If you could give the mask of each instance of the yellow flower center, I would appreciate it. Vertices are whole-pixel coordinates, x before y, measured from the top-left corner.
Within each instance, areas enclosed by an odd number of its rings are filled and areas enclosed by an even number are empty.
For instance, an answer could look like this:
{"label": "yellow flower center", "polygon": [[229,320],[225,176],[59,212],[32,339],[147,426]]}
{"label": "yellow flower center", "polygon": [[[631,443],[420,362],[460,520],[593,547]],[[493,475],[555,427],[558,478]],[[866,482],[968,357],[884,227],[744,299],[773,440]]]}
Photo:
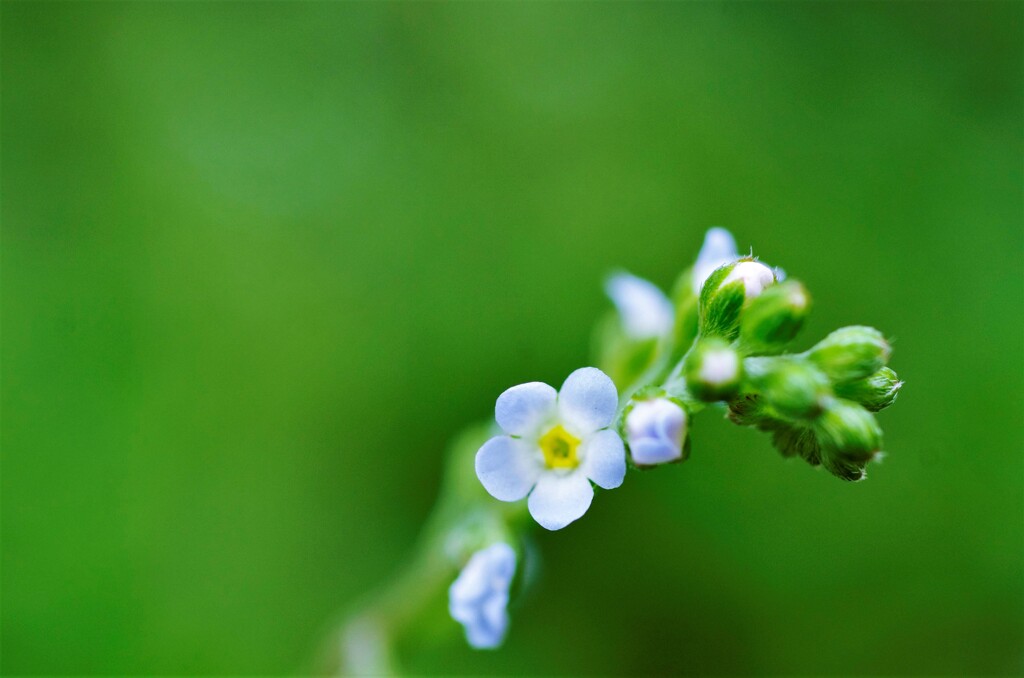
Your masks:
{"label": "yellow flower center", "polygon": [[542,436],[539,440],[539,444],[544,456],[545,462],[548,468],[556,469],[558,468],[569,469],[575,468],[580,464],[577,455],[577,449],[581,441],[566,431],[563,426],[557,425]]}

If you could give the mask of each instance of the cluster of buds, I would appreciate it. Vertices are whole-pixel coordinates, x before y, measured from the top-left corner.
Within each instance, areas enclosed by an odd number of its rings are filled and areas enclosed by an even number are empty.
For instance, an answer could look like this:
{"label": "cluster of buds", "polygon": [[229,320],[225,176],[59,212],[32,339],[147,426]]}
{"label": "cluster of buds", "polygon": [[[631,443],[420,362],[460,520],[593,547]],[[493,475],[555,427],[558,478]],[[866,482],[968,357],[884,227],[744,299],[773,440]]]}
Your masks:
{"label": "cluster of buds", "polygon": [[810,309],[810,296],[805,286],[752,257],[736,257],[704,272],[702,281],[694,279],[694,334],[692,342],[659,388],[647,384],[635,391],[625,409],[621,430],[628,445],[633,464],[638,467],[685,460],[689,453],[687,424],[697,412],[712,403],[724,403],[732,422],[769,432],[776,448],[786,457],[798,456],[846,481],[863,480],[867,463],[881,456],[882,434],[873,414],[893,404],[903,383],[887,365],[892,349],[883,336],[873,328],[857,326],[839,329],[802,354],[785,353],[800,331]]}
{"label": "cluster of buds", "polygon": [[781,282],[769,278],[770,270],[762,264],[742,261],[717,269],[701,290],[699,338],[687,357],[683,371],[686,392],[699,402],[725,402],[731,421],[770,432],[774,445],[785,457],[798,456],[844,480],[855,481],[865,478],[865,466],[881,454],[882,434],[873,414],[893,404],[903,383],[887,365],[892,349],[881,333],[871,327],[855,326],[838,329],[803,354],[781,355],[799,331],[809,311],[809,295],[802,284],[794,279]]}
{"label": "cluster of buds", "polygon": [[[799,457],[849,482],[864,479],[866,464],[879,457],[883,438],[874,414],[894,403],[902,383],[886,365],[892,349],[878,330],[859,326],[840,328],[804,353],[786,353],[810,312],[810,296],[804,285],[750,256],[740,257],[729,232],[711,228],[694,265],[682,273],[670,295],[653,284],[622,271],[610,277],[605,288],[617,311],[598,326],[595,344],[598,366],[576,369],[558,389],[537,380],[510,387],[496,398],[493,434],[475,450],[474,474],[489,496],[503,502],[522,503],[536,523],[549,530],[561,530],[586,515],[596,494],[595,489],[610,490],[623,484],[629,466],[644,469],[686,460],[690,452],[689,429],[695,415],[712,404],[723,405],[733,423],[766,431],[783,456]],[[464,626],[468,642],[479,649],[500,646],[508,624],[507,607],[518,556],[507,540],[516,530],[508,525],[506,534],[491,535],[467,561],[449,591],[450,615]]]}

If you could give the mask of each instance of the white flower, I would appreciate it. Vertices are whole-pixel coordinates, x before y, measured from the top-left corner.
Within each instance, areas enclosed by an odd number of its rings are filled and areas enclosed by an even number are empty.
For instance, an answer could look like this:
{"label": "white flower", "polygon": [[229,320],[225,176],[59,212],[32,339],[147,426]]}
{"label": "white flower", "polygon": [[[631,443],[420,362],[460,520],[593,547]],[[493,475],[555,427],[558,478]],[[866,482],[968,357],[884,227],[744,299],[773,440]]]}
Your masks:
{"label": "white flower", "polygon": [[758,297],[765,288],[775,282],[775,275],[771,268],[757,261],[741,261],[735,265],[722,282],[723,286],[741,279],[744,285],[746,299]]}
{"label": "white flower", "polygon": [[636,339],[644,339],[663,336],[672,330],[674,322],[674,307],[666,295],[655,284],[625,272],[615,274],[608,278],[605,286],[606,292],[616,306],[627,334]]}
{"label": "white flower", "polygon": [[507,608],[510,586],[516,569],[516,553],[507,543],[498,542],[473,554],[457,578],[449,588],[449,612],[453,618],[464,626],[467,642],[475,649],[491,649],[501,645],[509,623]]}
{"label": "white flower", "polygon": [[714,271],[722,266],[739,259],[735,241],[730,232],[723,228],[717,227],[708,230],[693,270],[693,286],[694,294],[699,296],[703,284]]}
{"label": "white flower", "polygon": [[653,465],[675,461],[682,458],[682,447],[686,432],[687,417],[685,411],[676,403],[665,398],[637,401],[626,418],[626,432],[632,458],[637,465]]}
{"label": "white flower", "polygon": [[534,519],[548,530],[558,530],[580,518],[590,506],[593,496],[592,481],[606,490],[618,487],[623,481],[626,469],[623,442],[617,433],[607,428],[612,422],[617,410],[617,391],[611,379],[596,367],[580,368],[568,376],[559,393],[546,383],[532,382],[512,387],[500,395],[496,404],[496,422],[508,434],[491,438],[477,452],[475,466],[479,479],[490,494],[501,501],[517,501],[529,495],[528,508]]}

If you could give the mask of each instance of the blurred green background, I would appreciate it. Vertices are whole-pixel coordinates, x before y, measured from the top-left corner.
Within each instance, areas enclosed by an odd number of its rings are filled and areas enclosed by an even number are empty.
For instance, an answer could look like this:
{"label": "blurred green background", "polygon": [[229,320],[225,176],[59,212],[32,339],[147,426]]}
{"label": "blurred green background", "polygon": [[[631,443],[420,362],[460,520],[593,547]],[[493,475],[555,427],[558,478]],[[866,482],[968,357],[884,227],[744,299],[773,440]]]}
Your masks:
{"label": "blurred green background", "polygon": [[331,617],[390,575],[406,558],[438,488],[445,444],[465,425],[488,417],[502,389],[530,379],[556,383],[588,360],[591,323],[606,309],[601,276],[618,265],[668,286],[691,261],[707,226],[727,226],[740,244],[809,284],[817,306],[800,348],[842,324],[873,324],[895,339],[894,368],[909,382],[897,406],[881,415],[890,457],[855,486],[776,455],[764,435],[733,427],[711,411],[696,420],[692,460],[681,466],[631,477],[568,530],[536,536],[546,564],[541,585],[515,615],[508,643],[499,653],[473,653],[438,607],[434,629],[403,644],[405,666],[417,674],[1003,674],[1024,670],[1024,3],[557,4],[4,2],[2,6],[2,668],[4,673],[279,673],[303,669]]}

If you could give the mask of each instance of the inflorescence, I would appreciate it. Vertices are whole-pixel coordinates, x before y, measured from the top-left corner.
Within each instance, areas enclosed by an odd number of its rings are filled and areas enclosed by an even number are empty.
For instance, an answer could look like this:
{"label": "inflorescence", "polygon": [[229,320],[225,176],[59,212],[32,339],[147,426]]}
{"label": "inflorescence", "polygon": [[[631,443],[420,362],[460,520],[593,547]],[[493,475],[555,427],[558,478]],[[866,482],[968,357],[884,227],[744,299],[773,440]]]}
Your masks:
{"label": "inflorescence", "polygon": [[444,488],[425,529],[418,555],[377,599],[352,617],[342,631],[340,667],[344,672],[382,674],[393,672],[393,640],[422,610],[432,591],[447,586],[451,618],[463,625],[468,643],[475,648],[497,648],[504,641],[509,621],[508,604],[530,579],[525,537],[532,522],[556,531],[581,518],[589,509],[597,488],[612,489],[621,486],[629,468],[649,469],[685,461],[690,453],[690,432],[695,415],[712,406],[734,423],[765,432],[783,457],[799,457],[845,481],[863,481],[867,464],[881,457],[882,433],[874,414],[894,403],[903,383],[887,365],[892,349],[882,334],[871,327],[854,326],[838,329],[801,354],[787,352],[810,311],[810,296],[804,285],[750,256],[739,256],[732,235],[717,227],[708,231],[695,264],[682,273],[669,296],[650,282],[621,271],[607,278],[605,289],[615,308],[598,324],[594,335],[595,365],[572,371],[559,390],[538,381],[513,386],[497,396],[494,424],[484,432],[473,428],[453,443]]}
{"label": "inflorescence", "polygon": [[[868,463],[881,457],[882,433],[874,414],[894,403],[903,383],[887,365],[892,349],[881,333],[870,327],[854,326],[838,329],[803,353],[787,353],[810,310],[810,296],[804,285],[750,256],[739,256],[732,236],[721,227],[709,230],[695,265],[681,275],[670,298],[652,283],[624,272],[611,276],[605,287],[617,310],[616,316],[598,327],[598,367],[584,367],[570,374],[559,391],[539,381],[514,386],[497,397],[496,420],[503,433],[490,439],[477,451],[475,465],[478,478],[491,497],[513,503],[528,497],[529,515],[544,528],[557,531],[586,514],[595,493],[591,483],[608,490],[623,483],[627,467],[646,468],[683,461],[689,456],[689,429],[694,416],[712,404],[722,406],[731,422],[769,433],[773,445],[784,457],[799,457],[845,481],[863,481]],[[454,615],[465,625],[468,640],[475,648],[500,645],[508,617],[502,613]],[[453,612],[480,562],[476,553],[451,590]],[[493,605],[492,584],[480,584],[480,609]],[[510,583],[502,579],[504,598]]]}

